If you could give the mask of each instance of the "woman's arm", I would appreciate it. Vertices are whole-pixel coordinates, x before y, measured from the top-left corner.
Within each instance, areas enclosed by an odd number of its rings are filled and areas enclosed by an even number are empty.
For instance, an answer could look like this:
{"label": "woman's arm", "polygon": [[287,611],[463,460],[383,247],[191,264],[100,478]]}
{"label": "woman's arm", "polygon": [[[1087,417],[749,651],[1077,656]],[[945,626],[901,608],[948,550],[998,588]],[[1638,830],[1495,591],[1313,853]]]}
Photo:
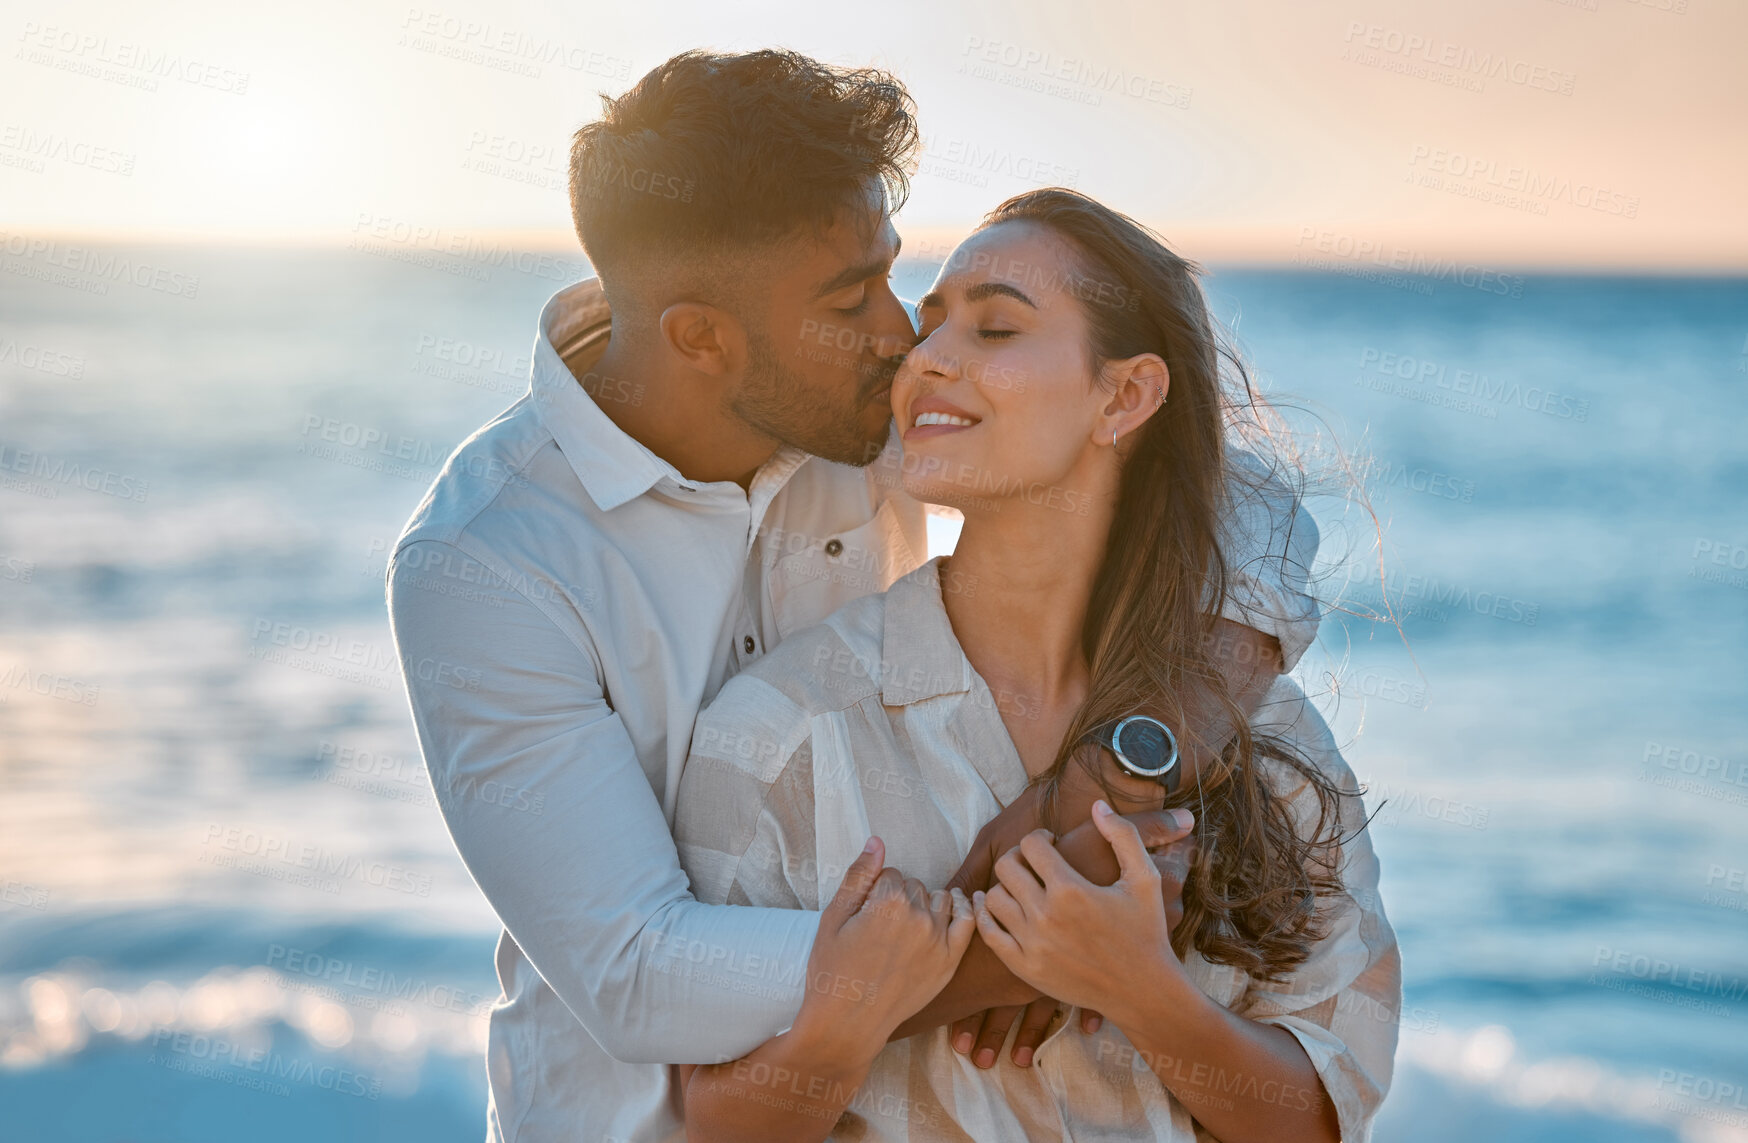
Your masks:
{"label": "woman's arm", "polygon": [[921,882],[881,868],[885,852],[879,838],[871,838],[821,915],[818,934],[808,964],[805,996],[794,1026],[734,1062],[682,1068],[687,1134],[692,1142],[809,1143],[825,1138],[841,1116],[895,1027],[944,986],[975,932],[970,903],[961,892],[940,890],[930,894]]}
{"label": "woman's arm", "polygon": [[1123,874],[1109,889],[1093,885],[1074,872],[1042,833],[1031,835],[996,864],[998,887],[975,896],[979,934],[1018,976],[1063,1002],[1098,1009],[1117,1024],[1164,1084],[1206,1128],[1226,1143],[1337,1143],[1340,1128],[1310,1058],[1290,1031],[1241,1018],[1210,1001],[1188,978],[1170,946],[1170,931],[1160,897],[1159,876],[1136,829],[1101,802],[1094,806],[1094,821],[1114,849]]}
{"label": "woman's arm", "polygon": [[1213,1002],[1189,982],[1180,969],[1134,981],[1127,1008],[1107,1003],[1107,1014],[1165,1086],[1210,1131],[1225,1143],[1273,1143],[1279,1141],[1338,1143],[1340,1134],[1336,1111],[1308,1054],[1295,1036],[1283,1028],[1246,1019]]}
{"label": "woman's arm", "polygon": [[[1185,822],[1181,832],[1158,836],[1145,825],[1149,815],[1136,813],[1161,803],[1164,794],[1156,784],[1127,775],[1104,750],[1087,750],[1087,767],[1072,767],[1064,774],[1050,823],[1045,822],[1039,788],[1031,787],[982,828],[964,862],[949,883],[969,892],[989,888],[994,862],[1033,830],[1051,824],[1063,837],[1058,846],[1076,869],[1095,884],[1108,885],[1118,878],[1114,855],[1090,822],[1091,805],[1100,796],[1112,799],[1114,807],[1140,825],[1162,875],[1163,900],[1169,916],[1182,916],[1181,892],[1193,844]],[[982,1067],[991,1066],[1015,1019],[1023,1021],[1012,1052],[1015,1065],[1028,1066],[1058,1006],[1050,997],[1035,1000],[1014,981],[995,970],[1000,964],[979,940],[974,942],[950,986],[898,1032],[905,1036],[951,1020],[954,1048]],[[1282,646],[1277,637],[1232,619],[1215,618],[1206,651],[1245,717],[1252,717],[1284,668]],[[1185,696],[1185,723],[1179,736],[1184,782],[1191,782],[1237,731],[1223,705],[1204,692]],[[1095,1010],[1082,1011],[1082,1028],[1091,1034],[1101,1017]],[[1272,624],[1285,635],[1298,629],[1284,620]],[[1140,712],[1165,715],[1161,709]]]}

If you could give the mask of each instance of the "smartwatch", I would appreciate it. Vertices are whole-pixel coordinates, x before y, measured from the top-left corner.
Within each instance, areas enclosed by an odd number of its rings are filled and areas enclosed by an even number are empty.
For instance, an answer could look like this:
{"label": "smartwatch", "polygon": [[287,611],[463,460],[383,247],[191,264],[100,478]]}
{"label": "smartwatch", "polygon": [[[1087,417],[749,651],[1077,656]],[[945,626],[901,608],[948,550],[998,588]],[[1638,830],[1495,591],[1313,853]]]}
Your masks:
{"label": "smartwatch", "polygon": [[1177,739],[1172,730],[1160,721],[1145,715],[1132,715],[1104,723],[1090,730],[1081,740],[1081,744],[1092,744],[1109,751],[1122,769],[1133,776],[1153,781],[1162,786],[1168,794],[1175,793],[1181,779],[1180,757]]}

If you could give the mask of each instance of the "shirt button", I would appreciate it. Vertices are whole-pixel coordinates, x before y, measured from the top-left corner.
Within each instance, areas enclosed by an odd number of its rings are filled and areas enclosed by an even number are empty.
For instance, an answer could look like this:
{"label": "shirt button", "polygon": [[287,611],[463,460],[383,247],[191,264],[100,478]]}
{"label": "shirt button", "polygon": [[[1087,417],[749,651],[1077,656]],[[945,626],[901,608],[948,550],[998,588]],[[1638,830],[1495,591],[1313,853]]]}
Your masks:
{"label": "shirt button", "polygon": [[744,637],[743,645],[744,649],[747,654],[753,654],[756,649],[756,644],[754,639],[751,635]]}
{"label": "shirt button", "polygon": [[842,541],[834,537],[826,542],[823,549],[828,557],[837,557],[843,552],[843,546]]}

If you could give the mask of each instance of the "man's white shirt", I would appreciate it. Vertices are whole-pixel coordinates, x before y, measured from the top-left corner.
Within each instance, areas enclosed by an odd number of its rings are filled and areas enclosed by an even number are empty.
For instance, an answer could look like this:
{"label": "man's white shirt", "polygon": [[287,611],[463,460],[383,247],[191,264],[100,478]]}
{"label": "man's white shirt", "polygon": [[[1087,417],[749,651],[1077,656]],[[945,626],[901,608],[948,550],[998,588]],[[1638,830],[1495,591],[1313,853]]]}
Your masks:
{"label": "man's white shirt", "polygon": [[[728,678],[790,634],[821,621],[843,604],[886,587],[926,560],[926,510],[902,491],[897,445],[863,469],[780,449],[750,483],[692,481],[617,428],[600,403],[643,400],[634,387],[590,372],[609,336],[608,308],[594,279],[558,292],[542,311],[527,394],[457,449],[408,523],[389,566],[390,612],[420,742],[439,805],[461,856],[505,926],[495,959],[504,995],[490,1016],[488,1134],[506,1140],[666,1141],[684,1139],[673,1065],[735,1059],[790,1025],[797,1011],[818,913],[701,903],[693,899],[670,833],[696,715]],[[1278,637],[1290,668],[1314,637],[1320,610],[1305,589],[1318,538],[1307,514],[1283,488],[1262,483],[1235,491],[1225,539],[1230,577],[1227,616]]]}

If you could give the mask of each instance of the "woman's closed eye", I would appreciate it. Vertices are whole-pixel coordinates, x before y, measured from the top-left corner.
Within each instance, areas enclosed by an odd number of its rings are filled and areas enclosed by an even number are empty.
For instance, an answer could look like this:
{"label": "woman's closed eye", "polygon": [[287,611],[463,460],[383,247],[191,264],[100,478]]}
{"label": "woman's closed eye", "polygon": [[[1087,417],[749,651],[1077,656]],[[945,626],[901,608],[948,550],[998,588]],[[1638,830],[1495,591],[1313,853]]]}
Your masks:
{"label": "woman's closed eye", "polygon": [[977,332],[979,337],[988,340],[1005,340],[1017,335],[1020,331],[1014,330],[980,329]]}

